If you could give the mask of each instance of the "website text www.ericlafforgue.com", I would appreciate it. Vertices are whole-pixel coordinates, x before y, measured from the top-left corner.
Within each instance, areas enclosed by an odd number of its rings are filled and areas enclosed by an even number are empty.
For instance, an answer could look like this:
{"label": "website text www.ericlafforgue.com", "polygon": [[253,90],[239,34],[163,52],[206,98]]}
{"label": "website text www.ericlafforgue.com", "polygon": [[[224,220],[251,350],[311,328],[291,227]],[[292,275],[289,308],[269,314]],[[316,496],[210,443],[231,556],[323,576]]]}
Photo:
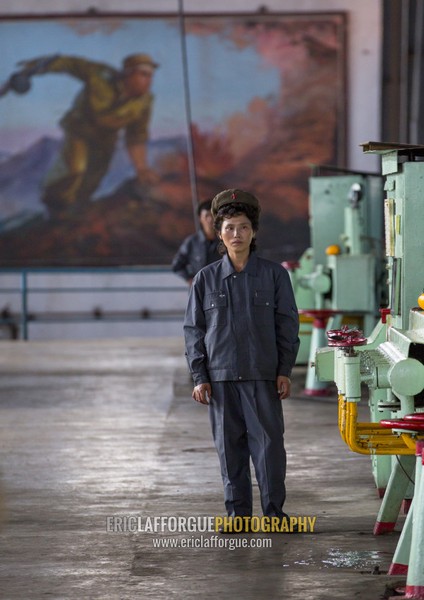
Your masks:
{"label": "website text www.ericlafforgue.com", "polygon": [[152,546],[155,548],[168,549],[177,548],[181,549],[185,548],[189,549],[194,548],[210,549],[221,548],[229,550],[234,550],[238,548],[272,548],[272,538],[252,538],[233,536],[219,536],[215,534],[208,537],[203,534],[197,537],[195,536],[177,538],[167,537],[152,537]]}
{"label": "website text www.ericlafforgue.com", "polygon": [[[152,538],[153,547],[166,548],[225,548],[231,550],[237,548],[267,548],[272,547],[272,538],[258,538],[234,536],[203,535],[207,533],[214,534],[224,531],[226,533],[265,533],[269,534],[278,533],[313,533],[315,528],[316,516],[294,516],[281,518],[264,516],[242,517],[196,516],[164,516],[144,517],[140,515],[114,515],[106,517],[106,532],[111,533],[138,533],[161,534]],[[188,536],[166,537],[162,534],[182,534],[180,533],[201,534]]]}

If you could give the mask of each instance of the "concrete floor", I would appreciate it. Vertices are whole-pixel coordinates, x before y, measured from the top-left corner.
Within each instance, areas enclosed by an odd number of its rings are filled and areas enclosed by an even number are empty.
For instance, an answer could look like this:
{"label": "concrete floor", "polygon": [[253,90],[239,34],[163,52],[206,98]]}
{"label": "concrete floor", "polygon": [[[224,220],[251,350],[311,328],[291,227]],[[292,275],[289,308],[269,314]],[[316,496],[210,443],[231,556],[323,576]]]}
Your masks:
{"label": "concrete floor", "polygon": [[[380,503],[374,486],[369,458],[351,453],[338,436],[336,396],[325,399],[302,398],[305,368],[295,368],[293,398],[284,401],[288,458],[288,497],[286,510],[289,514],[317,516],[316,532],[292,536],[281,534],[252,534],[241,536],[251,544],[271,538],[272,548],[158,548],[153,544],[168,539],[181,544],[183,538],[212,538],[211,533],[106,532],[107,517],[138,516],[144,522],[156,516],[223,516],[222,486],[205,407],[193,403],[180,338],[60,342],[0,342],[0,464],[3,505],[0,532],[0,599],[168,599],[215,598],[335,600],[376,600],[396,595],[394,590],[403,582],[387,575],[404,516],[392,535],[373,537],[372,530]],[[254,500],[259,514],[257,487]]]}

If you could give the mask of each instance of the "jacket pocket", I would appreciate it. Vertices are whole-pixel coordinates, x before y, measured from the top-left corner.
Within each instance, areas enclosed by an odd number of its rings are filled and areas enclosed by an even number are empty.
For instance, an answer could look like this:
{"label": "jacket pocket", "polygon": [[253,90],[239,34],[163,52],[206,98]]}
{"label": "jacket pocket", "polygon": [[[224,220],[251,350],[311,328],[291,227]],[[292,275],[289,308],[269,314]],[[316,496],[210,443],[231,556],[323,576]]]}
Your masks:
{"label": "jacket pocket", "polygon": [[226,295],[222,292],[217,291],[206,295],[203,304],[203,308],[206,320],[207,328],[213,328],[226,326],[227,322],[227,304],[228,304]]}
{"label": "jacket pocket", "polygon": [[260,306],[269,307],[273,309],[275,308],[274,298],[274,294],[273,290],[256,290],[254,293],[253,302],[254,306]]}
{"label": "jacket pocket", "polygon": [[273,290],[255,290],[253,297],[253,312],[256,323],[263,325],[270,325],[274,323],[274,311],[275,307],[274,292]]}

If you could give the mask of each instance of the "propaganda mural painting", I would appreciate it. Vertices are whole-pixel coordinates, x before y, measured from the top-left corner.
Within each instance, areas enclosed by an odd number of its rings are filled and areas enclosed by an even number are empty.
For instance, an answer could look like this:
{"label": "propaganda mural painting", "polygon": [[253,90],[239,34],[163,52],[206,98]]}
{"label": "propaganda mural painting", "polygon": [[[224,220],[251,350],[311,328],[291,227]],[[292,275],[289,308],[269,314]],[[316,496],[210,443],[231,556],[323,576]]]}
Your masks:
{"label": "propaganda mural painting", "polygon": [[[343,13],[317,14],[185,15],[183,30],[178,16],[115,15],[32,18],[7,18],[0,21],[0,266],[167,265],[184,237],[195,230],[195,203],[212,196],[223,189],[237,187],[251,191],[260,199],[263,211],[257,246],[262,255],[279,261],[297,258],[308,245],[308,180],[312,165],[345,165],[345,63],[346,25]],[[150,63],[149,85],[138,91],[136,79],[141,75],[143,59]]]}

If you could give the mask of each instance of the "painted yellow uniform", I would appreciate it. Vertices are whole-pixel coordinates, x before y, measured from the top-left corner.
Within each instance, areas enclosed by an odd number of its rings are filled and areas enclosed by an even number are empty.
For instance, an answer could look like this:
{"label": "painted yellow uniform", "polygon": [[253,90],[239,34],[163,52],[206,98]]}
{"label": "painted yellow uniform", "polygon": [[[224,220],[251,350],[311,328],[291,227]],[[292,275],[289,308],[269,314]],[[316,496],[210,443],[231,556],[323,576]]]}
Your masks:
{"label": "painted yellow uniform", "polygon": [[[140,97],[127,98],[123,97],[122,73],[106,64],[91,61],[79,57],[59,56],[53,58],[44,69],[36,74],[65,73],[82,81],[84,85],[70,109],[59,122],[64,132],[64,140],[59,159],[47,176],[43,199],[44,203],[52,210],[73,206],[86,202],[95,191],[108,169],[114,150],[119,130],[124,130],[127,146],[146,143],[148,136],[148,127],[152,110],[154,96],[149,92]],[[29,69],[34,61],[28,61],[25,66]]]}

